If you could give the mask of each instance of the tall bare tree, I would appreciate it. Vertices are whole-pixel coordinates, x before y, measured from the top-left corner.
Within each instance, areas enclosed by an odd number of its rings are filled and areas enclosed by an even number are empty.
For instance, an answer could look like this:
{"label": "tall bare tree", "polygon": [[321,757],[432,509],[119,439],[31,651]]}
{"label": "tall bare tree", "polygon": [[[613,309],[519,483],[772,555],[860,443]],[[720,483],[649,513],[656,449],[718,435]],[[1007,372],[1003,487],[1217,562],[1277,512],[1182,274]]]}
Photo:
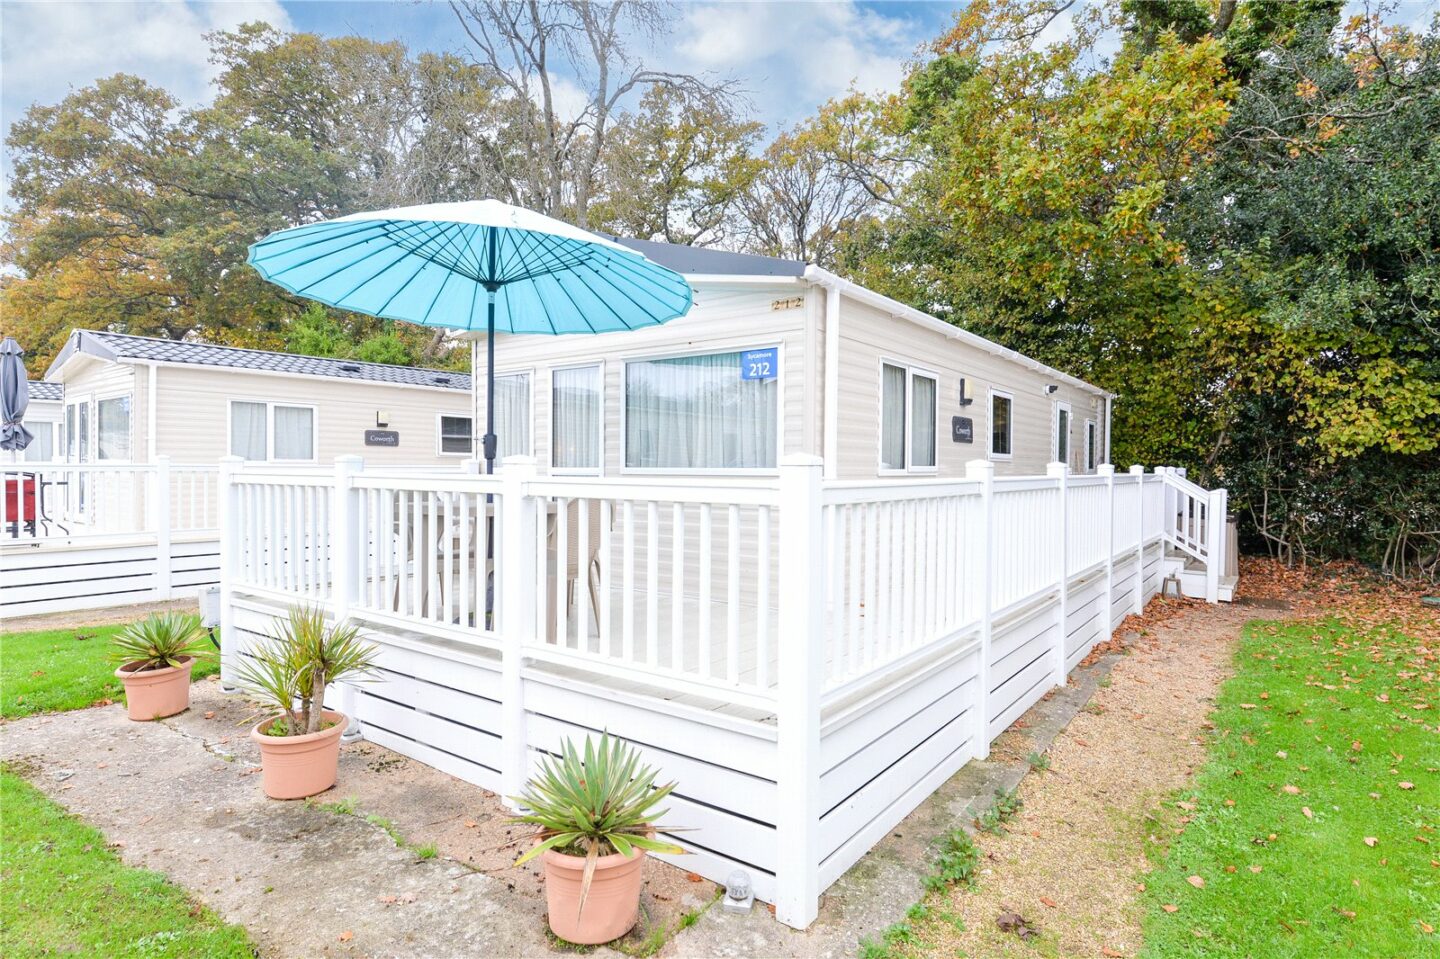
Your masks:
{"label": "tall bare tree", "polygon": [[[732,94],[730,83],[649,68],[633,46],[647,43],[668,32],[674,14],[671,6],[642,0],[451,0],[451,6],[470,41],[470,53],[477,65],[493,75],[508,96],[504,118],[508,150],[502,159],[512,201],[586,225],[603,153],[618,109],[628,95],[660,86],[679,88],[695,99],[728,99]],[[578,85],[585,101],[578,108],[565,100]]]}

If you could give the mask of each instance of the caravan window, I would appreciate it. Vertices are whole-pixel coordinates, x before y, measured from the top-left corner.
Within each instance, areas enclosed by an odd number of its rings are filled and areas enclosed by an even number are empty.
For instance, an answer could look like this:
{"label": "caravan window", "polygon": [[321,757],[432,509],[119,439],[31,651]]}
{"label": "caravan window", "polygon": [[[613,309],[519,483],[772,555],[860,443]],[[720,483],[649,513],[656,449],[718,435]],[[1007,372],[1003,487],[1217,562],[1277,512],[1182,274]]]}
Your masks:
{"label": "caravan window", "polygon": [[470,455],[473,449],[473,422],[471,417],[440,414],[439,419],[439,454],[444,455]]}
{"label": "caravan window", "polygon": [[556,471],[594,472],[600,470],[602,457],[601,411],[602,371],[600,365],[576,368],[557,369],[552,372],[551,433],[551,468]]}
{"label": "caravan window", "polygon": [[230,405],[230,454],[254,461],[313,461],[315,457],[315,412],[314,407],[249,401],[232,401]]}
{"label": "caravan window", "polygon": [[532,456],[530,406],[531,390],[529,373],[513,373],[509,374],[497,374],[495,378],[495,431],[497,438],[497,460],[516,455]]}
{"label": "caravan window", "polygon": [[934,377],[896,364],[882,363],[881,404],[880,467],[881,471],[931,471],[936,465],[937,381]]}
{"label": "caravan window", "polygon": [[624,375],[625,467],[632,469],[678,470],[703,469],[773,469],[777,466],[779,377],[772,360],[762,368],[745,369],[741,351],[700,355],[627,361]]}
{"label": "caravan window", "polygon": [[989,454],[992,458],[1007,459],[1013,455],[1013,398],[1011,394],[992,390],[990,396],[990,443]]}

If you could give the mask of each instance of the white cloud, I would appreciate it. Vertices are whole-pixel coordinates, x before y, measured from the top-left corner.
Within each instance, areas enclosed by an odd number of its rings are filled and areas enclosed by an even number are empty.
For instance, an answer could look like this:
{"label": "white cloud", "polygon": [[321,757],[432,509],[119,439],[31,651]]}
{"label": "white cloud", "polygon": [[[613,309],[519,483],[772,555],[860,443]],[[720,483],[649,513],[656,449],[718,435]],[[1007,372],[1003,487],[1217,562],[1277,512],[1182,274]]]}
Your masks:
{"label": "white cloud", "polygon": [[761,120],[783,127],[811,114],[818,105],[845,92],[852,83],[868,93],[897,89],[918,46],[934,34],[934,26],[847,2],[704,3],[686,6],[663,64],[668,68],[693,72],[710,72],[739,79]]}
{"label": "white cloud", "polygon": [[215,69],[208,61],[208,48],[202,34],[259,19],[287,29],[291,19],[278,0],[214,3],[170,2],[6,2],[0,5],[0,78],[3,82],[3,121],[6,127],[33,103],[55,103],[73,90],[118,72],[132,73],[167,89],[188,106],[208,100]]}

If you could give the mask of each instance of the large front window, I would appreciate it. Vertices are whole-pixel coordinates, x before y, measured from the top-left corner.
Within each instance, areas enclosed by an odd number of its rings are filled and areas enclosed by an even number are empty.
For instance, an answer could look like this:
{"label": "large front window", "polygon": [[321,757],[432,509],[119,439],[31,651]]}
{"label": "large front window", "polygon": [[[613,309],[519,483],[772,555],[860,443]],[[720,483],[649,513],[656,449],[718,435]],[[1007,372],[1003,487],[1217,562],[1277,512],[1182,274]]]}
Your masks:
{"label": "large front window", "polygon": [[314,409],[310,407],[249,401],[231,402],[230,453],[248,460],[310,461],[315,458]]}
{"label": "large front window", "polygon": [[601,464],[601,366],[580,367],[552,371],[552,469],[564,471],[599,471]]}
{"label": "large front window", "polygon": [[520,455],[531,455],[530,420],[530,377],[528,373],[495,375],[495,432],[497,436],[497,458],[501,460],[509,456]]}
{"label": "large front window", "polygon": [[772,469],[777,466],[778,381],[772,369],[747,379],[740,352],[626,362],[625,371],[625,464],[627,468],[655,469]]}

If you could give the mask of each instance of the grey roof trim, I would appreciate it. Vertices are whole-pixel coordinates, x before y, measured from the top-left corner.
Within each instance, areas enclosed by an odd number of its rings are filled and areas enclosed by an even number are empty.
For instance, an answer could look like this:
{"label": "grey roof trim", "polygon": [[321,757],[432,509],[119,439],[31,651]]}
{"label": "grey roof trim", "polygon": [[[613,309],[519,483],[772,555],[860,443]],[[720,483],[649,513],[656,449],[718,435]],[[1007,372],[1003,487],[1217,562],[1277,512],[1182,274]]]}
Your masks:
{"label": "grey roof trim", "polygon": [[471,388],[471,375],[459,372],[373,363],[347,359],[320,357],[98,331],[75,330],[47,372],[50,377],[76,352],[112,361],[122,360],[183,365],[207,366],[232,370],[299,375],[468,392]]}
{"label": "grey roof trim", "polygon": [[803,275],[807,264],[802,261],[661,242],[618,237],[612,237],[616,242],[643,255],[653,262],[687,276],[709,275],[799,277]]}
{"label": "grey roof trim", "polygon": [[41,380],[27,380],[27,396],[32,401],[59,401],[64,399],[64,383]]}

